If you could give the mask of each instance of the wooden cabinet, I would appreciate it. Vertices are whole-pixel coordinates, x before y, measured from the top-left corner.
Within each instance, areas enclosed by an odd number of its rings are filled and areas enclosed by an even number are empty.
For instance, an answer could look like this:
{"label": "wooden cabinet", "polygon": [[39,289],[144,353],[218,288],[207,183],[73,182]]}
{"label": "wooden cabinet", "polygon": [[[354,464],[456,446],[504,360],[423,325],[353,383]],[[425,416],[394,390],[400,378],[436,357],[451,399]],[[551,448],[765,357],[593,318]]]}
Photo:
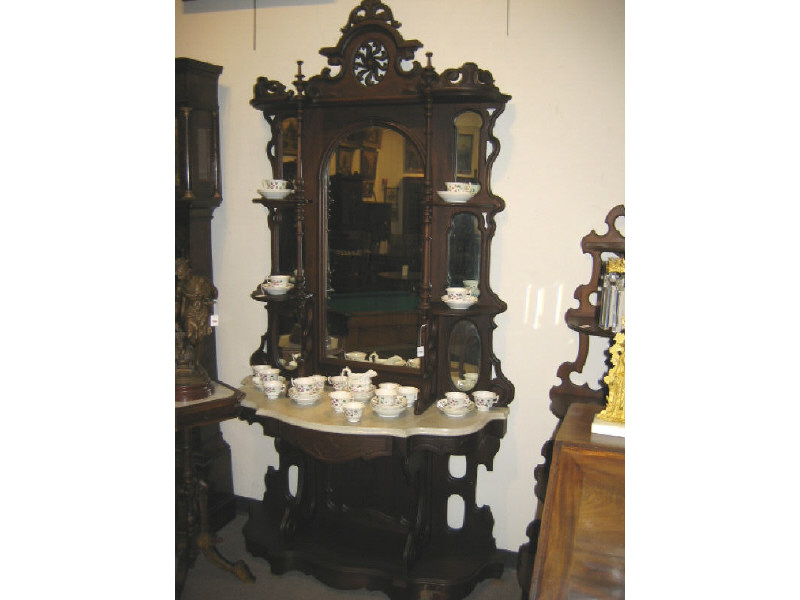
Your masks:
{"label": "wooden cabinet", "polygon": [[[360,423],[351,424],[332,411],[327,397],[313,406],[298,406],[286,397],[270,401],[250,383],[246,383],[240,419],[263,426],[264,434],[273,437],[280,456],[279,467],[267,469],[264,502],[253,508],[243,531],[249,553],[268,559],[273,573],[301,570],[338,589],[380,589],[394,600],[426,599],[455,600],[466,597],[483,578],[501,576],[504,568],[502,553],[497,550],[492,533],[494,519],[489,507],[476,504],[475,493],[479,464],[490,470],[506,428],[508,408],[497,408],[461,419],[447,417],[434,408],[418,416],[409,411],[387,420],[367,410]],[[454,524],[453,498],[463,503],[463,521]],[[450,458],[460,456],[465,468],[451,468]]]}
{"label": "wooden cabinet", "polygon": [[574,402],[569,408],[566,416],[555,438],[547,492],[530,590],[530,600],[580,599],[624,599],[625,554],[625,438],[591,434],[591,421],[602,407]]}
{"label": "wooden cabinet", "polygon": [[[222,203],[220,174],[218,81],[224,67],[187,58],[175,58],[175,258],[188,259],[193,274],[212,278],[211,220],[214,212]],[[223,438],[218,422],[198,423],[191,429],[194,465],[203,480],[207,482],[210,526],[213,531],[233,520],[235,513],[230,447]],[[200,362],[212,380],[217,378],[215,336],[213,332],[205,339]],[[176,478],[181,479],[183,433],[176,437]]]}
{"label": "wooden cabinet", "polygon": [[[361,425],[349,427],[324,398],[319,405],[298,408],[287,398],[260,404],[244,409],[241,419],[262,425],[265,434],[275,438],[281,466],[267,471],[265,497],[244,528],[249,551],[270,561],[274,573],[298,568],[337,588],[383,589],[392,599],[430,598],[456,600],[467,595],[481,579],[500,576],[504,567],[494,543],[492,510],[475,502],[478,465],[489,468],[502,438],[515,387],[504,375],[493,345],[495,319],[507,306],[490,288],[491,243],[496,231],[495,217],[506,205],[491,189],[491,170],[501,148],[493,128],[511,97],[499,91],[490,72],[470,62],[437,73],[429,51],[424,65],[414,59],[421,42],[403,37],[389,7],[380,0],[363,0],[350,14],[337,46],[320,49],[330,66],[306,79],[300,60],[293,91],[279,81],[258,77],[250,105],[262,112],[273,133],[266,149],[273,177],[288,181],[291,193],[277,195],[262,189],[256,203],[268,208],[271,243],[270,275],[292,276],[293,289],[279,294],[261,282],[250,296],[266,305],[269,326],[250,362],[280,367],[283,376],[337,375],[346,368],[356,373],[375,369],[375,383],[390,382],[418,387],[418,401],[400,417],[384,419],[367,407]],[[450,419],[433,406],[447,391],[495,391],[498,405],[486,413]],[[470,288],[469,308],[442,301],[448,287]],[[481,184],[455,197],[446,193],[446,183],[463,178]],[[457,477],[449,471],[452,457],[467,470]],[[457,152],[467,135],[474,154]],[[459,512],[451,507],[463,506],[463,522],[451,526]]]}

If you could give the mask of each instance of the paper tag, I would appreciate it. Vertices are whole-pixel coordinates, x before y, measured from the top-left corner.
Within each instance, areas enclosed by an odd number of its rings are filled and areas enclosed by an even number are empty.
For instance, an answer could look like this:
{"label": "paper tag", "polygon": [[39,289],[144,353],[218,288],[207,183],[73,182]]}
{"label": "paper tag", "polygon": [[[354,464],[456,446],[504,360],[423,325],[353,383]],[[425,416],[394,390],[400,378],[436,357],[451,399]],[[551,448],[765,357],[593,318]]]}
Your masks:
{"label": "paper tag", "polygon": [[215,314],[211,314],[209,320],[209,326],[214,327],[218,326],[219,322],[219,316]]}
{"label": "paper tag", "polygon": [[418,346],[417,349],[417,357],[423,357],[424,355],[424,346]]}

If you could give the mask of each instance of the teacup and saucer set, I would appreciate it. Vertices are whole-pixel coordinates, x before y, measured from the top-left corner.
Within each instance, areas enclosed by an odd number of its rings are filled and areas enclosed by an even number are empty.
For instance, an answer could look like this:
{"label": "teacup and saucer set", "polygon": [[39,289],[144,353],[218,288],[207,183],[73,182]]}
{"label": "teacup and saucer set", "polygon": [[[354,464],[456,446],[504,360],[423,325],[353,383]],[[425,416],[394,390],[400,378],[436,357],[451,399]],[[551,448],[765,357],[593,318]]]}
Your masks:
{"label": "teacup and saucer set", "polygon": [[478,302],[478,298],[471,293],[471,288],[463,287],[448,287],[446,290],[446,294],[441,297],[442,300],[449,308],[461,310],[466,309],[474,305]]}
{"label": "teacup and saucer set", "polygon": [[436,191],[441,199],[448,203],[454,203],[461,204],[465,203],[480,191],[480,185],[476,183],[464,182],[445,182],[445,191]]}
{"label": "teacup and saucer set", "polygon": [[294,191],[288,187],[288,181],[276,179],[266,179],[262,181],[263,188],[257,190],[264,199],[273,200],[282,200]]}
{"label": "teacup and saucer set", "polygon": [[463,417],[477,410],[475,404],[471,401],[465,392],[445,392],[445,398],[439,399],[436,403],[437,408],[448,417]]}
{"label": "teacup and saucer set", "polygon": [[283,295],[293,288],[293,283],[291,283],[291,275],[277,275],[269,275],[266,279],[260,286],[262,291],[267,294],[272,296]]}
{"label": "teacup and saucer set", "polygon": [[370,401],[373,412],[379,416],[386,418],[394,418],[400,415],[407,407],[407,401],[405,396],[400,394],[400,384],[389,382],[384,382],[379,385]]}
{"label": "teacup and saucer set", "polygon": [[305,377],[298,377],[291,380],[291,386],[288,393],[289,398],[296,404],[302,406],[306,406],[314,404],[322,397],[322,390],[325,378],[322,376],[309,376]]}

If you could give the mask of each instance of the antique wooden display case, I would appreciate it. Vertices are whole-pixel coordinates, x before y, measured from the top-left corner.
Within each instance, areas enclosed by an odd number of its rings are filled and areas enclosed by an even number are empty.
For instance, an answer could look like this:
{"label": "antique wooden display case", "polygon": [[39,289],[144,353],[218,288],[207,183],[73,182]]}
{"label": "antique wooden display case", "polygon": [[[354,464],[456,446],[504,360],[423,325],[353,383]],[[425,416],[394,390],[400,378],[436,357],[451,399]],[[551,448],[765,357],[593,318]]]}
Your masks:
{"label": "antique wooden display case", "polygon": [[[478,464],[490,467],[506,429],[507,407],[515,394],[493,349],[494,318],[507,306],[489,287],[490,253],[497,215],[506,205],[491,189],[491,169],[501,147],[492,130],[510,98],[496,87],[491,73],[470,62],[438,73],[428,51],[424,66],[414,58],[422,42],[404,39],[390,7],[376,0],[363,0],[350,14],[337,45],[319,50],[330,66],[307,79],[300,60],[293,90],[267,77],[258,77],[251,105],[262,112],[273,134],[266,151],[273,177],[290,181],[292,192],[286,198],[262,197],[252,201],[267,208],[271,240],[271,274],[293,275],[294,287],[284,295],[267,295],[259,284],[251,295],[268,310],[268,326],[250,363],[278,366],[286,377],[374,369],[376,383],[391,381],[421,389],[413,412],[387,427],[365,418],[361,428],[348,429],[272,407],[248,395],[242,417],[275,437],[281,465],[267,472],[264,505],[253,513],[244,530],[250,552],[267,558],[276,573],[298,567],[337,587],[382,589],[394,598],[430,597],[462,598],[483,578],[502,574],[503,562],[495,547],[491,510],[474,504]],[[447,391],[494,390],[500,398],[488,421],[447,421],[432,404]],[[453,181],[478,183],[481,189],[467,201],[447,202],[437,194]],[[447,287],[469,287],[479,300],[467,309],[452,309],[442,299]],[[458,528],[448,525],[448,501],[454,494],[464,501],[464,521]],[[465,457],[465,475],[454,476],[449,465],[452,457]],[[289,471],[297,469],[297,493],[289,493]]]}
{"label": "antique wooden display case", "polygon": [[[550,389],[551,411],[559,420],[554,436],[544,444],[541,453],[545,461],[535,468],[535,495],[541,503],[545,503],[555,440],[570,406],[579,403],[602,407],[606,405],[607,388],[592,389],[587,383],[577,384],[571,380],[572,373],[582,373],[589,353],[590,340],[592,336],[611,338],[614,333],[599,326],[599,308],[598,293],[602,276],[603,264],[610,257],[625,257],[625,240],[619,220],[625,218],[625,205],[618,205],[611,209],[604,220],[608,230],[602,234],[592,231],[581,239],[581,250],[592,257],[592,269],[587,283],[578,286],[572,295],[579,303],[578,308],[571,308],[566,311],[565,320],[568,326],[578,333],[578,351],[575,360],[562,363],[556,370],[560,383]],[[519,548],[518,578],[526,598],[528,594],[542,519],[538,518],[529,524],[527,531],[529,542]]]}

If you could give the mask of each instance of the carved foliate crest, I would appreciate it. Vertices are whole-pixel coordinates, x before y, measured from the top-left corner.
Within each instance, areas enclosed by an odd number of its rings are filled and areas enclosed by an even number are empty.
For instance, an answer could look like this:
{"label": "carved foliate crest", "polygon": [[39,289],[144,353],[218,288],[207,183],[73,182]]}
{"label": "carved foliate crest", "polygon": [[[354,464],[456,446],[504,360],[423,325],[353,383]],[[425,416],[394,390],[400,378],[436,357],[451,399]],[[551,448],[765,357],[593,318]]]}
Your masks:
{"label": "carved foliate crest", "polygon": [[401,27],[401,23],[394,19],[391,8],[379,0],[363,0],[360,5],[351,11],[347,24],[341,28],[341,32],[345,33],[349,30],[361,24],[365,21],[371,21],[376,20],[384,22],[396,29]]}

